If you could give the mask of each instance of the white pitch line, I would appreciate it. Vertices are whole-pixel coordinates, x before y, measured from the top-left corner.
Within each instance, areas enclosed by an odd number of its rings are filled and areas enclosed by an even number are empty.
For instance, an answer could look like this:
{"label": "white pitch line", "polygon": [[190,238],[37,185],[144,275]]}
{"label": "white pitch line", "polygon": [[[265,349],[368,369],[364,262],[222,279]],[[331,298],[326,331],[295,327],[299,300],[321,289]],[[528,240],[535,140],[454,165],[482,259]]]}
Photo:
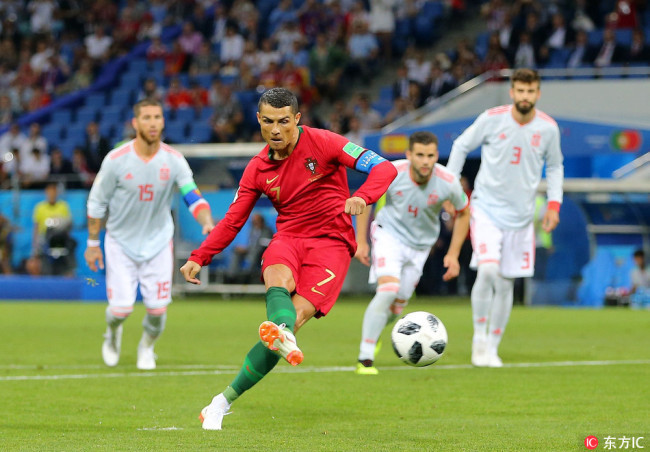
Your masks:
{"label": "white pitch line", "polygon": [[[0,381],[24,381],[47,380],[86,379],[109,378],[148,377],[183,376],[232,375],[238,373],[238,368],[230,367],[226,369],[217,369],[218,366],[207,366],[214,370],[135,372],[119,372],[88,374],[37,375],[4,376],[0,376]],[[516,363],[504,364],[504,368],[524,368],[557,367],[600,366],[625,365],[645,365],[650,364],[650,360],[620,360],[618,361],[569,361],[534,363]],[[356,368],[353,366],[331,366],[317,367],[303,366],[295,368],[286,366],[280,366],[272,371],[276,373],[326,373],[351,372]],[[471,364],[459,364],[457,365],[437,365],[433,368],[442,370],[473,369]],[[413,367],[404,365],[400,366],[382,366],[378,368],[383,371],[399,370],[397,371],[413,370]]]}

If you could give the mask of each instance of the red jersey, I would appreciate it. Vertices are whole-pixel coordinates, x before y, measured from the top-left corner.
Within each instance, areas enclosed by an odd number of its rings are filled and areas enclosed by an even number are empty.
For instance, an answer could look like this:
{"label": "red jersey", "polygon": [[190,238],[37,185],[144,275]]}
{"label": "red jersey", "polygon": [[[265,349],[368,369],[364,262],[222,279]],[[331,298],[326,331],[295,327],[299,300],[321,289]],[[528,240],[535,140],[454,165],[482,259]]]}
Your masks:
{"label": "red jersey", "polygon": [[[256,156],[251,159],[244,172],[235,198],[224,218],[217,225],[199,248],[191,254],[190,260],[202,265],[208,264],[214,256],[228,246],[245,223],[260,196],[264,194],[270,199],[278,213],[276,224],[277,236],[294,237],[330,237],[340,239],[347,243],[352,256],[356,248],[355,235],[350,215],[344,212],[345,201],[350,197],[345,167],[353,168],[361,157],[370,152],[350,142],[344,137],[329,131],[302,126],[297,144],[288,158],[281,160],[271,160],[268,145]],[[376,202],[387,189],[397,173],[390,161],[383,161],[372,168],[367,179],[354,195],[362,198],[369,204]]]}

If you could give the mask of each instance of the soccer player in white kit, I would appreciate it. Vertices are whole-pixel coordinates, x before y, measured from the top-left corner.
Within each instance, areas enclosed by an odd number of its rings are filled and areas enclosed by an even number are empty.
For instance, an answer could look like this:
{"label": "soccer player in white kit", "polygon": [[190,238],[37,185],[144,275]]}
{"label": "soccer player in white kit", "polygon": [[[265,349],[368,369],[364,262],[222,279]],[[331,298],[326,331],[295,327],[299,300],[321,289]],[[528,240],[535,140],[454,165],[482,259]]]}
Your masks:
{"label": "soccer player in white kit", "polygon": [[486,110],[454,141],[447,166],[454,174],[459,175],[463,167],[468,153],[481,145],[481,163],[471,198],[471,219],[470,226],[473,249],[472,264],[479,269],[471,294],[474,330],[471,361],[473,365],[483,367],[502,367],[502,361],[498,355],[498,348],[512,309],[514,277],[531,277],[534,272],[535,246],[533,218],[535,210],[535,196],[545,163],[546,169],[548,205],[542,221],[542,228],[549,233],[559,224],[559,211],[563,196],[563,158],[560,147],[560,133],[557,123],[549,116],[534,107],[540,96],[540,76],[535,70],[518,68],[512,75],[510,93],[513,103]]}
{"label": "soccer player in white kit", "polygon": [[84,257],[92,271],[105,268],[99,238],[102,219],[108,214],[104,247],[106,255],[106,280],[108,304],[106,311],[107,327],[101,353],[106,365],[115,366],[119,361],[123,323],[132,312],[139,283],[146,311],[143,323],[143,333],[138,347],[137,368],[146,370],[156,368],[154,344],[165,327],[167,306],[171,301],[171,291],[173,264],[173,235],[174,227],[171,214],[171,205],[176,186],[178,186],[185,202],[197,221],[203,226],[203,233],[207,234],[214,226],[209,205],[201,195],[193,179],[192,171],[183,155],[161,141],[164,122],[162,106],[155,100],[145,99],[134,105],[132,124],[136,132],[136,138],[111,151],[104,160],[91,189],[87,205],[89,239]]}
{"label": "soccer player in white kit", "polygon": [[355,257],[362,263],[371,267],[369,283],[377,283],[376,292],[364,315],[360,348],[356,373],[363,375],[375,375],[379,372],[374,365],[375,351],[382,330],[402,312],[420,279],[425,262],[440,233],[440,213],[444,203],[449,202],[457,214],[454,224],[450,246],[443,262],[447,271],[442,277],[446,281],[458,276],[460,268],[458,258],[469,228],[469,203],[457,177],[438,163],[438,139],[433,133],[419,130],[410,136],[406,159],[392,161],[399,173],[377,205],[378,211],[370,229],[372,244],[372,265],[370,263],[367,233],[371,207],[366,208],[363,214],[357,217],[356,239],[358,248]]}

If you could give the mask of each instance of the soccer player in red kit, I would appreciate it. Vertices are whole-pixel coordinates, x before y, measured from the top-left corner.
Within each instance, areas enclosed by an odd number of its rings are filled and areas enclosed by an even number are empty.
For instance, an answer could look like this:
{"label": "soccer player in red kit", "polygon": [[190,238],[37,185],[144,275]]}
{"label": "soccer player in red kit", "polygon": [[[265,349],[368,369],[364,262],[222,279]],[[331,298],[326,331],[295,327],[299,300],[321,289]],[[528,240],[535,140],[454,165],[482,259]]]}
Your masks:
{"label": "soccer player in red kit", "polygon": [[[219,430],[232,402],[268,374],[282,357],[295,366],[302,362],[303,354],[297,345],[294,334],[311,318],[325,316],[335,303],[341,289],[350,261],[356,250],[355,234],[350,216],[361,214],[366,206],[377,201],[386,190],[397,174],[393,165],[372,151],[363,148],[332,132],[299,125],[300,116],[296,97],[286,88],[274,88],[265,92],[259,100],[257,117],[266,146],[246,167],[234,200],[224,218],[197,250],[193,251],[181,272],[188,282],[200,284],[196,277],[202,266],[210,263],[212,257],[229,245],[246,221],[260,195],[266,194],[278,212],[277,231],[263,255],[262,275],[266,288],[267,321],[261,324],[259,330],[260,341],[249,352],[239,373],[230,385],[202,410],[200,417],[204,430]],[[353,196],[349,195],[346,166],[368,174],[366,181]]]}

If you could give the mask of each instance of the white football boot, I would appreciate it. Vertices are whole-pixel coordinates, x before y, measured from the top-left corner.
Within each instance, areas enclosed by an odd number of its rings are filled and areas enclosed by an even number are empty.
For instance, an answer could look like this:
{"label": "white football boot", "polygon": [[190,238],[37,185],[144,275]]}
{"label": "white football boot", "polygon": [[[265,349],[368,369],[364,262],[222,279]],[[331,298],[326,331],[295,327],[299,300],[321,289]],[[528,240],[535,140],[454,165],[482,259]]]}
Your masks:
{"label": "white football boot", "polygon": [[104,341],[102,345],[102,356],[104,361],[107,366],[112,367],[116,366],[118,364],[120,355],[122,334],[123,328],[121,324],[114,330],[108,327],[104,336]]}
{"label": "white football boot", "polygon": [[156,367],[156,356],[154,352],[154,345],[147,346],[141,341],[138,346],[137,353],[137,368],[141,370],[154,370]]}
{"label": "white football boot", "polygon": [[223,418],[225,415],[229,414],[230,404],[228,404],[222,393],[213,398],[212,402],[207,406],[203,408],[199,416],[202,423],[202,428],[206,430],[221,430]]}
{"label": "white football boot", "polygon": [[264,321],[259,328],[259,335],[262,342],[268,349],[277,353],[293,366],[296,366],[302,362],[304,357],[297,345],[295,335],[287,328],[285,324],[277,325],[270,321]]}
{"label": "white football boot", "polygon": [[489,367],[489,358],[487,349],[487,345],[486,341],[474,341],[472,344],[472,349],[471,362],[473,366],[480,367]]}

